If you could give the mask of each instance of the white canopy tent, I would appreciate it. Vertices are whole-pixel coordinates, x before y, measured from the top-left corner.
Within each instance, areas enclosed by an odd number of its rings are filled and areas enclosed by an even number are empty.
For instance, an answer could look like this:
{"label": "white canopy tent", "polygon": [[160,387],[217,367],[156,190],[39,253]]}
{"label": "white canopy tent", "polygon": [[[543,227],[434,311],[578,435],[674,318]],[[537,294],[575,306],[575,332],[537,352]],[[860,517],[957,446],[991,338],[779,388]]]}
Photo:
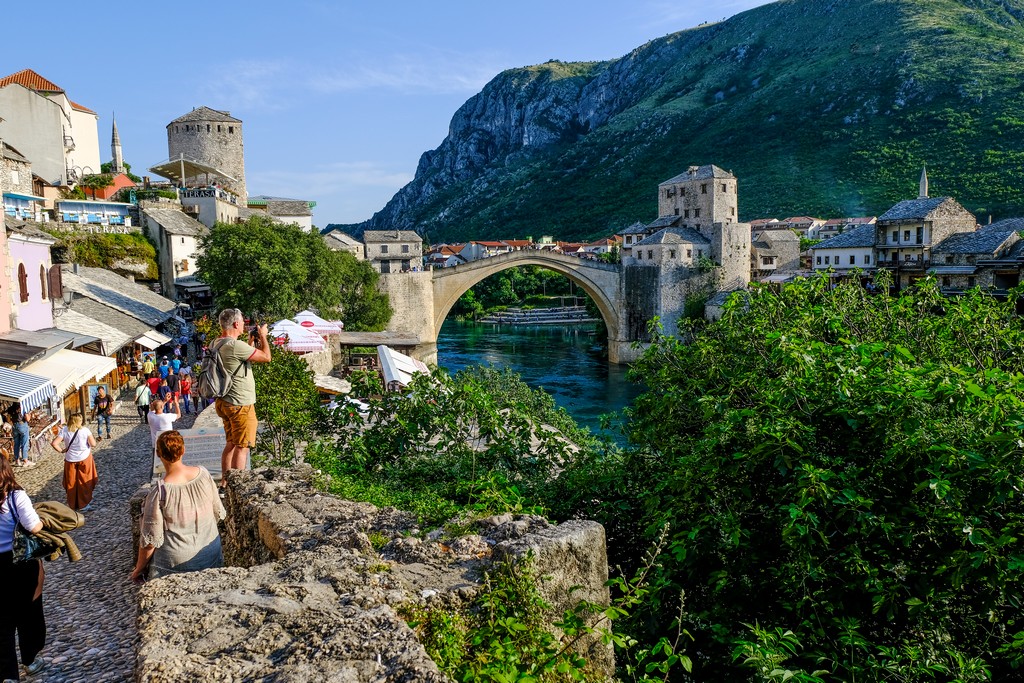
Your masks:
{"label": "white canopy tent", "polygon": [[116,369],[116,362],[114,358],[62,349],[21,369],[23,372],[48,378],[53,382],[57,396],[64,397],[71,391],[80,387],[91,381],[100,379]]}
{"label": "white canopy tent", "polygon": [[274,338],[276,344],[283,345],[288,350],[295,353],[305,353],[326,350],[326,343],[320,335],[307,328],[303,327],[291,320],[282,320],[273,325],[269,335]]}
{"label": "white canopy tent", "polygon": [[308,309],[296,315],[294,319],[299,325],[305,328],[310,329],[320,335],[332,335],[342,333],[343,324],[327,321]]}
{"label": "white canopy tent", "polygon": [[402,387],[407,386],[412,380],[414,375],[418,373],[429,373],[427,366],[420,361],[398,352],[385,345],[378,345],[377,350],[378,357],[386,386],[390,389],[395,382]]}

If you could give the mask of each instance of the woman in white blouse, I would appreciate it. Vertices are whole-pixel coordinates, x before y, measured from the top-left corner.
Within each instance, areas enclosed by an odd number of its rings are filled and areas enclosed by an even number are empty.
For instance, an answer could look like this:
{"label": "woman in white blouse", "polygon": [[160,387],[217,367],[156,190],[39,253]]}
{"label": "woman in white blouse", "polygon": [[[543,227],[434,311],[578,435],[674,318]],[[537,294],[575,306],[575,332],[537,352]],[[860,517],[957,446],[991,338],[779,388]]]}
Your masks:
{"label": "woman in white blouse", "polygon": [[156,452],[165,469],[165,475],[149,493],[143,505],[140,525],[141,537],[137,563],[131,575],[132,581],[137,582],[173,573],[192,571],[221,566],[224,561],[217,522],[226,516],[212,476],[205,468],[185,465],[182,459],[184,452],[184,440],[177,430],[160,433],[156,445]]}
{"label": "woman in white blouse", "polygon": [[41,561],[14,563],[13,544],[16,525],[20,523],[23,528],[31,533],[39,532],[43,526],[28,495],[16,481],[12,467],[5,457],[0,456],[0,584],[4,592],[3,605],[0,609],[0,680],[20,680],[15,634],[21,654],[21,658],[30,674],[42,669],[43,661],[35,658],[44,645],[46,632],[42,603],[43,570]]}
{"label": "woman in white blouse", "polygon": [[74,414],[69,419],[67,424],[50,444],[53,448],[64,453],[65,461],[63,479],[63,486],[66,492],[68,507],[78,511],[90,511],[93,492],[98,481],[98,477],[92,450],[97,442],[88,428],[83,425],[83,417],[79,414]]}

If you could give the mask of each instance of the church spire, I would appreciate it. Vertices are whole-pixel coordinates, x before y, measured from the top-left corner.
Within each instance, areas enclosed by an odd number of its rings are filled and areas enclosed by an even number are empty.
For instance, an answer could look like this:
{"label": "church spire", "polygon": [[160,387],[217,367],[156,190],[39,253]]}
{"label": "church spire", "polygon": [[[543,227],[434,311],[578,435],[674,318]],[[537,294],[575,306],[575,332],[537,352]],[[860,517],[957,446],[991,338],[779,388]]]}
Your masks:
{"label": "church spire", "polygon": [[929,197],[928,180],[926,168],[927,167],[923,166],[919,184],[919,195],[918,199],[925,199]]}
{"label": "church spire", "polygon": [[113,118],[112,135],[111,150],[112,148],[112,158],[111,173],[116,174],[123,173],[125,169],[123,159],[121,144],[116,122],[116,118]]}

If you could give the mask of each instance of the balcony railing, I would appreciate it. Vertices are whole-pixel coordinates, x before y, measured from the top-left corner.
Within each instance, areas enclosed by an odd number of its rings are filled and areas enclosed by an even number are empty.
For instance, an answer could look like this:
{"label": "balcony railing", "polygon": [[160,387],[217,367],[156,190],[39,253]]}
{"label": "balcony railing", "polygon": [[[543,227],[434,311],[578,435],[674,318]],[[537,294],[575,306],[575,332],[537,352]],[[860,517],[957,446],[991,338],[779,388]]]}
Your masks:
{"label": "balcony railing", "polygon": [[75,151],[75,143],[73,137],[69,135],[64,135],[64,146],[67,151]]}
{"label": "balcony railing", "polygon": [[894,261],[890,259],[886,259],[877,261],[877,266],[881,268],[908,270],[915,270],[926,269],[930,267],[930,259],[911,259]]}

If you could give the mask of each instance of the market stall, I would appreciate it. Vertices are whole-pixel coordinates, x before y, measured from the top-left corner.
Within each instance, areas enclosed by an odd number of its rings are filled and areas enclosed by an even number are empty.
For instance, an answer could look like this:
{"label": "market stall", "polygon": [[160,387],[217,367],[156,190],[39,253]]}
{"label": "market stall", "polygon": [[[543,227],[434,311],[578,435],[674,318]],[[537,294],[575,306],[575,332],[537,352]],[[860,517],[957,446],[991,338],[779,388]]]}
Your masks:
{"label": "market stall", "polygon": [[45,377],[0,367],[0,411],[4,416],[4,424],[0,437],[0,453],[9,459],[13,456],[14,447],[9,414],[12,409],[16,409],[25,415],[29,426],[31,443],[35,444],[37,455],[42,453],[40,444],[44,437],[52,438],[53,430],[60,422],[59,402],[52,381]]}
{"label": "market stall", "polygon": [[78,413],[88,416],[91,397],[101,385],[112,395],[113,373],[117,372],[117,364],[114,358],[62,349],[45,358],[27,365],[21,371],[45,377],[51,380],[58,396],[63,398],[63,412],[67,415]]}

